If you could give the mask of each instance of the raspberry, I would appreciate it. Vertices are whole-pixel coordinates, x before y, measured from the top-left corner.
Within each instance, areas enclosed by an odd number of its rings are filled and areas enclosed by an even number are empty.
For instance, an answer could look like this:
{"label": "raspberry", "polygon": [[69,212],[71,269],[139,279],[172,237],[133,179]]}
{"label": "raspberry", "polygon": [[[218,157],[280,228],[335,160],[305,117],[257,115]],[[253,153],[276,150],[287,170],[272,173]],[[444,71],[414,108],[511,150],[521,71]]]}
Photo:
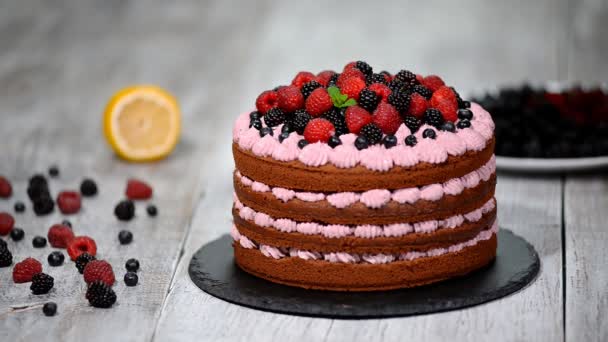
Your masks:
{"label": "raspberry", "polygon": [[419,84],[422,84],[424,77],[422,75],[418,74],[416,74],[416,79]]}
{"label": "raspberry", "polygon": [[337,86],[341,89],[342,89],[343,83],[348,79],[353,78],[357,78],[363,81],[363,85],[365,86],[365,76],[360,70],[353,68],[343,72],[338,78],[337,82]]}
{"label": "raspberry", "polygon": [[80,274],[83,274],[85,266],[91,261],[96,260],[96,258],[85,252],[81,254],[77,257],[75,261],[75,265],[78,270]]}
{"label": "raspberry", "polygon": [[4,236],[9,234],[10,233],[14,226],[15,221],[13,217],[9,214],[5,212],[0,212],[0,235]]}
{"label": "raspberry", "polygon": [[407,90],[402,89],[400,90],[394,91],[389,95],[388,99],[388,103],[394,106],[399,112],[404,113],[408,110],[410,103],[410,96]]}
{"label": "raspberry", "polygon": [[71,214],[76,213],[80,210],[81,206],[81,198],[79,193],[74,191],[63,191],[58,194],[57,200],[57,204],[60,210],[64,214]]}
{"label": "raspberry", "polygon": [[324,88],[319,88],[314,90],[306,100],[305,103],[306,110],[311,116],[316,117],[321,115],[329,110],[333,107],[333,103],[326,89]]}
{"label": "raspberry", "polygon": [[[284,112],[279,108],[272,108],[272,109],[268,111],[264,117],[264,121],[268,127],[273,127],[277,126],[281,124],[285,121],[286,116]],[[271,130],[271,134],[272,136],[272,132]]]}
{"label": "raspberry", "polygon": [[32,281],[32,277],[36,274],[42,272],[42,266],[40,262],[33,258],[29,257],[18,263],[14,266],[13,271],[13,281],[16,283],[24,283]]}
{"label": "raspberry", "polygon": [[264,91],[257,97],[256,102],[256,108],[262,115],[272,108],[276,107],[278,103],[278,94],[274,91]]}
{"label": "raspberry", "polygon": [[348,95],[349,98],[353,98],[358,101],[360,93],[365,87],[365,81],[359,78],[352,77],[343,81],[340,89],[342,93]]}
{"label": "raspberry", "polygon": [[143,181],[136,179],[129,179],[127,183],[127,187],[126,188],[125,193],[128,198],[132,200],[143,200],[151,198],[153,194],[153,190],[152,187]]}
{"label": "raspberry", "polygon": [[408,112],[409,114],[414,116],[418,118],[421,118],[428,107],[428,103],[426,99],[421,95],[417,93],[413,93],[410,98],[410,104]]}
{"label": "raspberry", "polygon": [[389,96],[392,92],[388,86],[378,83],[376,83],[369,86],[368,89],[372,91],[378,95],[379,98],[380,96],[381,101],[387,101]]}
{"label": "raspberry", "polygon": [[433,92],[437,91],[440,87],[444,86],[445,84],[442,79],[438,76],[434,75],[430,75],[425,77],[424,77],[422,81],[421,82],[422,84]]}
{"label": "raspberry", "polygon": [[38,273],[32,276],[32,284],[30,285],[30,289],[34,295],[46,294],[53,288],[54,284],[54,280],[51,276],[44,273]]}
{"label": "raspberry", "polygon": [[384,76],[386,83],[387,83],[391,81],[392,81],[393,77],[388,71],[381,71],[380,74]]}
{"label": "raspberry", "polygon": [[10,183],[7,179],[2,176],[0,176],[0,198],[9,198],[12,194],[12,187]]}
{"label": "raspberry", "polygon": [[367,88],[364,88],[359,94],[359,96],[358,105],[368,111],[372,111],[375,110],[377,106],[380,99],[378,95],[374,92]]}
{"label": "raspberry", "polygon": [[107,261],[101,260],[93,260],[88,262],[84,269],[83,275],[86,283],[89,284],[95,281],[101,281],[109,286],[113,285],[115,281],[115,278],[113,270],[111,266]]}
{"label": "raspberry", "polygon": [[315,79],[315,75],[310,72],[301,71],[294,78],[291,83],[291,85],[295,86],[299,89],[306,83],[307,83]]}
{"label": "raspberry", "polygon": [[372,122],[372,118],[371,114],[360,106],[351,106],[346,109],[345,116],[346,124],[350,132],[358,135],[362,127]]}
{"label": "raspberry", "polygon": [[306,140],[310,143],[321,142],[327,142],[335,133],[335,128],[333,124],[329,121],[321,118],[317,118],[310,121],[306,127],[304,131],[304,136]]}
{"label": "raspberry", "polygon": [[320,72],[315,79],[316,81],[322,85],[322,86],[327,87],[331,78],[336,74],[334,71],[330,70],[326,70],[321,72]]}
{"label": "raspberry", "polygon": [[68,244],[67,251],[70,257],[73,261],[77,259],[81,254],[86,252],[92,256],[96,256],[96,251],[97,249],[95,241],[89,237],[85,236],[79,236],[72,239]]}
{"label": "raspberry", "polygon": [[360,135],[367,139],[368,144],[372,145],[376,144],[380,142],[382,138],[382,130],[377,126],[373,123],[370,123],[361,128]]}
{"label": "raspberry", "polygon": [[304,104],[304,97],[301,92],[299,88],[295,86],[286,86],[277,91],[278,97],[278,107],[287,113],[291,113],[298,109],[303,108]]}
{"label": "raspberry", "polygon": [[348,70],[354,69],[356,65],[356,61],[353,61],[348,63],[344,66],[343,71],[344,72]]}
{"label": "raspberry", "polygon": [[336,136],[338,136],[349,133],[349,131],[345,121],[344,110],[346,109],[342,108],[335,108],[327,112],[320,117],[329,121],[334,125]]}
{"label": "raspberry", "polygon": [[47,236],[49,242],[52,247],[59,248],[66,248],[71,240],[74,238],[74,234],[71,228],[65,225],[61,224],[55,224],[49,228]]}
{"label": "raspberry", "polygon": [[100,281],[95,281],[89,285],[86,294],[86,298],[89,302],[91,306],[99,308],[108,308],[112,306],[116,301],[116,295],[112,288],[106,284]]}
{"label": "raspberry", "polygon": [[297,132],[297,133],[302,135],[306,126],[308,123],[312,118],[310,114],[304,110],[297,110],[292,116],[289,120],[288,122],[291,128]]}
{"label": "raspberry", "polygon": [[[373,116],[373,123],[381,129],[383,133],[388,134],[395,134],[402,122],[400,115],[396,108],[390,104],[383,102],[378,105],[378,106]],[[371,140],[368,136],[368,140],[372,141]]]}
{"label": "raspberry", "polygon": [[[7,267],[11,265],[13,260],[13,257],[11,252],[4,246],[5,247],[0,246],[0,268],[3,267]],[[5,240],[0,240],[3,241]]]}
{"label": "raspberry", "polygon": [[418,130],[422,124],[420,120],[413,116],[409,115],[404,117],[404,123],[410,130],[412,134],[418,131]]}
{"label": "raspberry", "polygon": [[443,86],[434,92],[430,101],[430,106],[439,110],[443,115],[443,119],[454,122],[457,118],[457,114],[458,106],[457,99],[452,89],[446,86]]}
{"label": "raspberry", "polygon": [[368,75],[372,75],[373,71],[372,67],[367,63],[363,61],[357,61],[354,67],[362,72],[363,74]]}
{"label": "raspberry", "polygon": [[443,124],[444,120],[441,111],[435,108],[431,108],[427,109],[424,115],[424,122],[430,125],[438,128]]}
{"label": "raspberry", "polygon": [[314,80],[303,85],[301,89],[300,90],[304,98],[302,101],[302,105],[299,108],[303,107],[303,103],[305,98],[306,98],[316,89],[323,86],[318,82]]}

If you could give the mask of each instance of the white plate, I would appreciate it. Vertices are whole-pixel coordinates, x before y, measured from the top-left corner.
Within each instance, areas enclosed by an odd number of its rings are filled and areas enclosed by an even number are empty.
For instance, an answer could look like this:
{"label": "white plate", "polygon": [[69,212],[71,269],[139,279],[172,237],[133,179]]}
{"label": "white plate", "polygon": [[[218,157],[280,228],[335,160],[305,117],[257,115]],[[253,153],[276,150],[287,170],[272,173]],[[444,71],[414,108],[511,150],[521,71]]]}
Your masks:
{"label": "white plate", "polygon": [[497,169],[501,171],[509,171],[535,173],[553,173],[570,172],[594,170],[604,168],[608,168],[608,156],[577,158],[549,158],[545,159],[539,158],[520,158],[496,156]]}

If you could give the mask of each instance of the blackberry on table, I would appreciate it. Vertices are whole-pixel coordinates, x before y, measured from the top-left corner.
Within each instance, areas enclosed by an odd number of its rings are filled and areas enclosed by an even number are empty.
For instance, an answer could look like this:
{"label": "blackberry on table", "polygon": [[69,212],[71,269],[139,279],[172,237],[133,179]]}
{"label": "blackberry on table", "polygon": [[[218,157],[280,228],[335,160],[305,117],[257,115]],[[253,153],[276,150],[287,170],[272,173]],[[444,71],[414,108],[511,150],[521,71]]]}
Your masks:
{"label": "blackberry on table", "polygon": [[316,89],[320,87],[322,87],[322,85],[316,81],[313,80],[306,83],[302,86],[301,91],[301,92],[305,99],[306,98]]}
{"label": "blackberry on table", "polygon": [[41,174],[36,174],[30,178],[29,181],[29,185],[32,186],[43,186],[48,188],[48,182],[46,178]]}
{"label": "blackberry on table", "polygon": [[432,91],[426,87],[420,84],[417,84],[411,89],[415,92],[419,94],[425,98],[425,99],[430,100],[432,96]]}
{"label": "blackberry on table", "polygon": [[347,127],[344,114],[344,108],[334,108],[326,112],[320,117],[326,119],[333,124],[335,129],[336,135],[341,135],[349,133],[348,127]]}
{"label": "blackberry on table", "polygon": [[38,198],[33,201],[33,207],[34,213],[38,216],[46,215],[54,211],[54,205],[55,207],[54,201],[50,198],[50,194]]}
{"label": "blackberry on table", "polygon": [[312,116],[307,112],[303,109],[298,109],[300,110],[296,110],[290,119],[289,122],[290,127],[299,134],[302,135],[306,126],[308,123],[312,118]]}
{"label": "blackberry on table", "polygon": [[438,128],[439,127],[443,124],[444,120],[442,113],[437,109],[433,108],[430,108],[425,111],[424,116],[424,122],[430,125]]}
{"label": "blackberry on table", "polygon": [[421,121],[417,118],[411,115],[408,115],[404,117],[404,124],[410,129],[411,133],[416,133],[422,124]]}
{"label": "blackberry on table", "polygon": [[13,228],[10,233],[10,238],[11,236],[12,240],[16,242],[21,240],[23,239],[25,234],[23,229],[19,228]]}
{"label": "blackberry on table", "polygon": [[410,96],[407,92],[402,89],[401,90],[395,91],[391,93],[388,97],[388,103],[394,106],[400,113],[404,113],[409,109],[410,101]]}
{"label": "blackberry on table", "polygon": [[4,240],[0,238],[0,249],[5,249],[7,248],[7,244]]}
{"label": "blackberry on table", "polygon": [[63,253],[59,251],[54,251],[48,255],[47,260],[50,266],[55,267],[62,265],[65,259],[65,257]]}
{"label": "blackberry on table", "polygon": [[367,75],[371,75],[373,71],[372,67],[367,63],[363,61],[357,61],[355,64],[355,68],[359,70],[364,74]]}
{"label": "blackberry on table", "polygon": [[369,123],[361,128],[360,132],[360,136],[366,137],[368,144],[372,145],[376,144],[380,142],[382,138],[382,131],[378,126],[373,123]]}
{"label": "blackberry on table", "polygon": [[268,127],[274,127],[285,122],[286,116],[284,112],[279,108],[277,107],[273,107],[275,108],[272,108],[266,113],[264,117],[264,121]]}
{"label": "blackberry on table", "polygon": [[360,92],[359,97],[358,105],[363,108],[370,112],[373,112],[376,108],[378,104],[380,99],[378,95],[374,92],[368,89],[369,88],[365,88]]}
{"label": "blackberry on table", "polygon": [[12,254],[5,245],[4,247],[0,246],[0,247],[0,267],[7,267],[11,265],[13,260],[13,258]]}
{"label": "blackberry on table", "polygon": [[32,282],[30,286],[30,289],[34,295],[47,294],[54,286],[54,281],[53,277],[47,274],[41,272],[36,274],[32,276]]}
{"label": "blackberry on table", "polygon": [[93,307],[102,308],[109,308],[115,303],[117,298],[115,293],[110,286],[101,281],[93,281],[89,286],[86,293],[86,298]]}
{"label": "blackberry on table", "polygon": [[88,253],[87,254],[86,252],[81,254],[77,257],[75,261],[75,265],[78,270],[80,274],[83,274],[85,266],[91,261],[96,259],[96,258]]}
{"label": "blackberry on table", "polygon": [[98,190],[96,183],[91,179],[84,179],[81,184],[80,189],[82,195],[86,197],[88,197],[93,196],[97,194]]}

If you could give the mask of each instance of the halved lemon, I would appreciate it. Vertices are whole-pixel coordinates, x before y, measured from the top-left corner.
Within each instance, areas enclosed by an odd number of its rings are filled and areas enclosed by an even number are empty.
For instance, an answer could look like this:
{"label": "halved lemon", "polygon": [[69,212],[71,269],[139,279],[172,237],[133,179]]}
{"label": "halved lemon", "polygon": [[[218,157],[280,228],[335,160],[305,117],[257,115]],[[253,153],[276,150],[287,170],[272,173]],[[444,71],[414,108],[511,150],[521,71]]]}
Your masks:
{"label": "halved lemon", "polygon": [[111,99],[106,106],[103,120],[105,137],[112,148],[121,158],[131,161],[139,162],[159,160],[169,155],[179,141],[181,120],[180,110],[176,99],[166,91],[156,86],[146,85],[135,85],[118,91]]}

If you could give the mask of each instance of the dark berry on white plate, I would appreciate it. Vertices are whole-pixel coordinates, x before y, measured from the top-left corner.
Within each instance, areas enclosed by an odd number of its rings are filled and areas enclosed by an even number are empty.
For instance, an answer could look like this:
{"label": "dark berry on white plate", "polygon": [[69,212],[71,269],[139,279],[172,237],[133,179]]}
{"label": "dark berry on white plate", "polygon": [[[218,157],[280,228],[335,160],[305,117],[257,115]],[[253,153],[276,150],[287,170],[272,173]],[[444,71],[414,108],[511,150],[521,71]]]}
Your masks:
{"label": "dark berry on white plate", "polygon": [[95,281],[89,285],[85,297],[89,302],[91,306],[101,308],[109,308],[115,303],[117,298],[115,293],[110,286],[101,281]]}
{"label": "dark berry on white plate", "polygon": [[128,259],[125,265],[126,270],[130,272],[136,272],[139,270],[140,266],[140,264],[138,260],[134,258],[130,258],[132,259]]}
{"label": "dark berry on white plate", "polygon": [[32,276],[32,282],[30,286],[30,289],[34,295],[47,294],[53,287],[54,285],[54,278],[48,274],[42,273],[38,273]]}
{"label": "dark berry on white plate", "polygon": [[32,244],[34,248],[41,248],[45,247],[47,243],[47,239],[41,236],[35,236],[32,241]]}
{"label": "dark berry on white plate", "polygon": [[127,272],[124,277],[124,281],[126,285],[126,286],[133,287],[131,286],[136,286],[138,282],[138,276],[136,273],[132,272]]}
{"label": "dark berry on white plate", "polygon": [[120,220],[124,221],[128,221],[132,219],[134,217],[135,211],[135,207],[132,201],[130,200],[123,200],[118,203],[115,208],[114,211],[115,216]]}
{"label": "dark berry on white plate", "polygon": [[436,134],[435,130],[431,129],[432,128],[428,128],[423,131],[423,138],[427,138],[434,139],[436,138]]}
{"label": "dark berry on white plate", "polygon": [[20,201],[19,201],[14,204],[14,208],[15,212],[20,213],[24,212],[26,208],[24,203]]}
{"label": "dark berry on white plate", "polygon": [[154,205],[151,204],[147,206],[146,210],[149,216],[153,217],[157,216],[158,212],[157,207]]}
{"label": "dark berry on white plate", "polygon": [[50,266],[56,267],[62,265],[65,259],[65,257],[63,253],[59,251],[53,251],[48,255],[47,260]]}
{"label": "dark berry on white plate", "polygon": [[384,145],[387,149],[392,147],[396,146],[397,142],[397,138],[393,135],[386,135],[383,139],[382,141]]}
{"label": "dark berry on white plate", "polygon": [[10,233],[10,236],[13,241],[19,241],[23,239],[25,234],[23,229],[19,228],[13,228]]}
{"label": "dark berry on white plate", "polygon": [[80,189],[81,194],[86,197],[88,197],[93,196],[97,194],[98,190],[96,183],[91,179],[84,179],[81,184]]}
{"label": "dark berry on white plate", "polygon": [[133,239],[133,235],[130,231],[126,230],[122,230],[121,232],[120,230],[118,237],[120,244],[125,245],[131,243]]}
{"label": "dark berry on white plate", "polygon": [[413,134],[408,136],[407,136],[404,141],[407,146],[411,146],[412,147],[416,145],[417,143],[417,138]]}
{"label": "dark berry on white plate", "polygon": [[59,170],[57,166],[51,166],[48,171],[50,176],[53,177],[57,177],[59,174]]}
{"label": "dark berry on white plate", "polygon": [[42,310],[45,316],[51,317],[55,315],[57,311],[57,304],[53,302],[48,302],[44,304]]}
{"label": "dark berry on white plate", "polygon": [[[13,258],[12,254],[8,249],[4,243],[4,247],[0,246],[0,268],[3,267],[7,267],[11,265],[13,260]],[[4,239],[0,241],[4,242]]]}

